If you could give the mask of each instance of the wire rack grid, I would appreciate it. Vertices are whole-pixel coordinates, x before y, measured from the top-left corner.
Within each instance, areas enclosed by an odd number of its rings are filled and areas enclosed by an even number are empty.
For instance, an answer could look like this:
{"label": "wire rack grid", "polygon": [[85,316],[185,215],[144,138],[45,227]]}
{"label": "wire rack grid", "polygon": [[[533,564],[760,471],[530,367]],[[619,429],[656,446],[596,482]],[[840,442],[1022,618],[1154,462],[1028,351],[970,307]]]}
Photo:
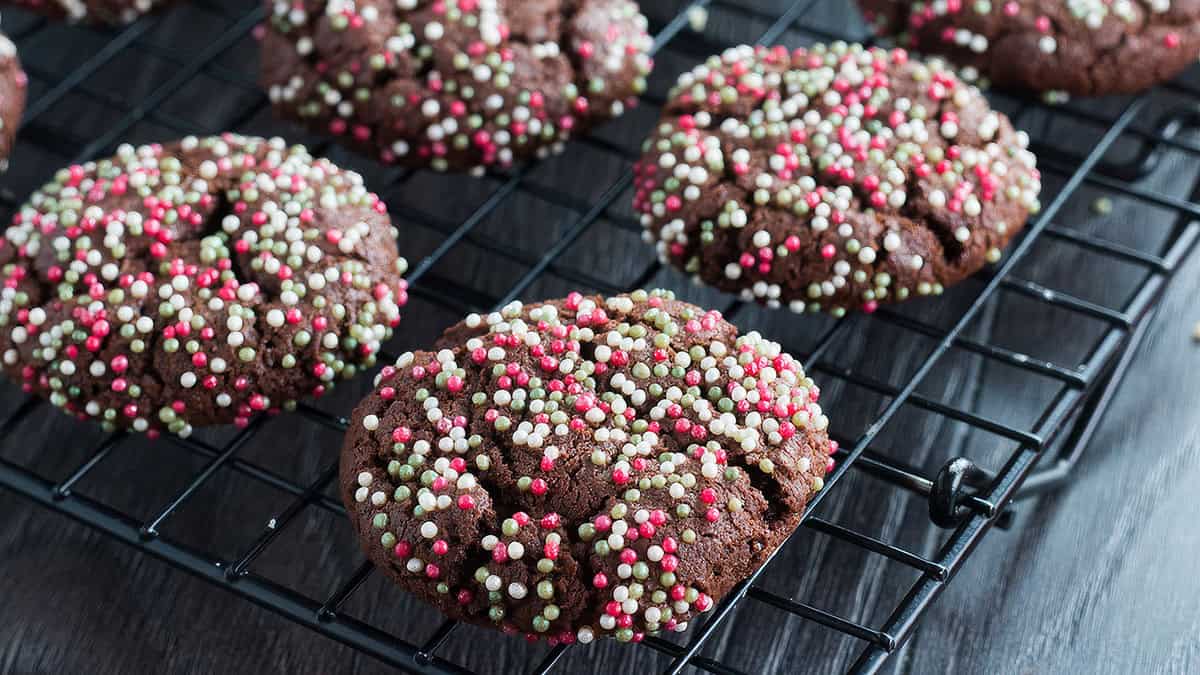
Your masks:
{"label": "wire rack grid", "polygon": [[[820,626],[826,640],[841,639],[849,671],[874,672],[913,635],[916,625],[992,525],[1007,526],[1010,502],[1064,483],[1114,394],[1168,280],[1198,237],[1197,175],[1174,169],[1173,156],[1195,160],[1198,88],[1180,82],[1143,97],[1050,108],[1036,101],[993,95],[994,103],[1032,133],[1046,179],[1045,207],[999,264],[934,303],[922,302],[838,320],[776,314],[697,288],[684,294],[721,309],[733,322],[777,336],[822,379],[831,409],[853,411],[834,419],[838,464],[795,535],[769,561],[683,636],[651,637],[617,656],[639,669],[732,673],[765,671],[787,644],[768,650],[765,664],[740,647],[753,622],[787,617],[787,640]],[[401,251],[417,259],[409,277],[414,301],[399,341],[418,345],[457,315],[576,288],[612,293],[657,283],[680,286],[682,277],[661,267],[636,240],[640,227],[627,206],[639,139],[651,126],[673,75],[711,53],[738,42],[800,44],[838,39],[869,39],[846,3],[818,0],[747,2],[642,3],[652,20],[659,71],[639,111],[569,146],[565,157],[471,180],[377,166],[343,154],[390,203],[402,232]],[[381,576],[360,560],[314,584],[284,582],[264,571],[272,554],[323,512],[325,527],[347,530],[335,490],[336,460],[323,456],[304,476],[256,458],[256,447],[323,433],[335,448],[356,391],[303,406],[284,425],[260,417],[245,428],[164,440],[139,453],[141,438],[93,432],[53,438],[41,453],[0,451],[1,485],[390,665],[421,672],[473,672],[483,667],[454,660],[452,643],[473,628],[392,612],[392,623],[351,609],[357,597],[372,593]],[[243,129],[304,138],[299,130],[271,122],[255,79],[254,32],[265,11],[254,4],[198,0],[179,13],[147,18],[114,32],[63,26],[17,12],[6,14],[6,29],[18,45],[31,79],[30,100],[13,165],[0,190],[0,207],[10,213],[29,190],[64,163],[100,157],[124,141]],[[229,547],[188,540],[186,511],[217,512],[206,491],[233,479],[283,496],[254,534]],[[148,458],[172,453],[188,458],[186,473],[145,514],[86,488],[106,467],[120,462],[123,481],[155,476]],[[608,647],[528,646],[510,639],[497,644],[529,673],[568,672],[585,658],[613,654]],[[924,515],[898,529],[865,516],[850,495],[865,483],[887,504],[917,504]],[[832,598],[811,580],[836,560],[859,568],[873,607],[856,607],[864,587],[841,589],[829,608],[804,597]],[[0,441],[27,440],[46,404],[8,391]],[[1156,231],[1133,233],[1079,206],[1097,193],[1119,201],[1118,215],[1155,213]],[[989,405],[975,378],[998,370],[1011,389],[1030,394],[1018,413]],[[997,325],[1048,316],[1056,330],[998,337]],[[1070,288],[1072,265],[1086,265],[1114,284]],[[45,465],[48,450],[77,462]],[[315,150],[336,155],[340,150],[313,138]],[[615,255],[624,262],[616,273],[604,267]],[[797,583],[797,564],[812,570]],[[463,191],[447,204],[445,190]],[[1055,337],[1069,329],[1070,346]],[[170,34],[171,23],[192,29]],[[65,38],[78,48],[57,49]]]}

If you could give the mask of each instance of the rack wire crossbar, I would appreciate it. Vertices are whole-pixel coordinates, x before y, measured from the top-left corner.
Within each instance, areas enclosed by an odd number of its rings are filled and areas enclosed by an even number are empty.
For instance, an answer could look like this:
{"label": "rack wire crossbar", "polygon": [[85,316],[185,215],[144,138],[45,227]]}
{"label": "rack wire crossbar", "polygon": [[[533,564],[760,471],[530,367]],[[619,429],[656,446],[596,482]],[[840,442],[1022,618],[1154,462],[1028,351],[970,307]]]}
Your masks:
{"label": "rack wire crossbar", "polygon": [[[679,643],[650,635],[640,645],[666,658],[672,675],[690,667],[713,673],[747,673],[744,665],[723,662],[707,649],[741,606],[753,605],[821,625],[862,644],[853,672],[873,672],[912,635],[914,628],[992,526],[1006,526],[1008,505],[1016,498],[1041,493],[1066,481],[1118,386],[1169,279],[1200,236],[1196,194],[1169,195],[1135,183],[1155,168],[1166,150],[1200,155],[1200,146],[1183,136],[1200,118],[1192,108],[1169,111],[1152,131],[1133,124],[1147,104],[1144,97],[1130,99],[1114,117],[1072,107],[1055,109],[1049,114],[1104,128],[1087,153],[1075,157],[1060,150],[1041,153],[1043,170],[1062,182],[999,266],[977,277],[978,291],[946,327],[892,308],[836,321],[809,347],[793,349],[814,372],[886,400],[863,429],[845,436],[833,429],[841,445],[825,489],[810,504],[800,529],[756,572],[734,589]],[[337,475],[337,462],[325,466],[311,482],[297,482],[238,453],[263,430],[261,417],[219,446],[199,439],[166,439],[161,443],[204,462],[192,479],[149,518],[140,518],[81,492],[78,485],[129,443],[126,433],[106,435],[65,478],[54,480],[19,462],[0,457],[0,485],[324,635],[405,670],[445,673],[473,672],[439,653],[460,627],[448,620],[423,640],[405,639],[345,613],[343,607],[376,572],[364,562],[324,597],[315,597],[255,573],[254,565],[300,517],[314,508],[341,518],[345,508],[327,492]],[[196,0],[196,6],[227,26],[222,35],[194,53],[181,54],[147,40],[156,17],[145,18],[107,37],[104,47],[63,75],[35,60],[25,64],[32,77],[47,84],[27,108],[21,140],[80,162],[109,150],[137,125],[147,121],[180,134],[214,132],[243,125],[267,107],[250,70],[221,62],[220,55],[249,36],[266,15],[263,7],[226,7],[217,0]],[[496,188],[464,218],[453,220],[392,200],[394,216],[435,232],[441,241],[413,267],[409,279],[413,295],[459,312],[499,306],[520,298],[548,275],[606,293],[643,285],[664,271],[651,261],[632,284],[618,283],[563,262],[568,251],[598,224],[628,233],[641,228],[616,205],[631,185],[635,151],[599,137],[573,141],[623,161],[626,170],[594,198],[580,198],[535,176],[534,164],[494,177]],[[917,578],[883,622],[874,624],[776,593],[762,579],[775,557],[796,539],[815,535],[833,539],[911,570]],[[289,502],[236,556],[224,557],[188,544],[166,531],[173,516],[222,470],[288,494]],[[929,376],[943,368],[952,351],[962,351],[1028,375],[1049,378],[1060,387],[1033,424],[1018,425],[918,392]],[[1107,326],[1080,365],[1036,358],[972,334],[969,329],[1001,294],[1012,294]],[[815,513],[851,471],[862,473],[928,502],[930,519],[950,532],[934,551],[920,552]],[[933,476],[879,446],[883,430],[903,409],[916,409],[1011,442],[1014,448],[994,472],[963,457],[950,458]],[[1049,241],[1144,269],[1144,281],[1121,307],[1111,307],[1018,275],[1029,252]],[[761,45],[786,39],[825,40],[856,37],[809,26],[805,20],[822,0],[791,1],[781,12],[762,11],[733,0],[694,0],[656,25],[653,52],[672,50],[698,58],[723,46],[694,35],[684,41],[692,11],[720,10],[767,26],[757,37]],[[1073,228],[1058,220],[1064,207],[1086,185],[1173,212],[1176,224],[1157,251],[1148,251]],[[901,384],[886,382],[836,357],[835,344],[872,322],[933,342]],[[555,239],[536,254],[479,236],[480,226],[508,203],[523,198],[537,199],[570,213]],[[252,98],[248,105],[208,130],[163,109],[164,102],[203,75]],[[176,72],[136,104],[89,84],[93,75],[125,53],[146,54],[173,64]],[[438,275],[439,265],[462,245],[485,246],[525,271],[499,293]],[[84,143],[45,118],[59,103],[76,96],[121,112],[102,135]],[[43,402],[26,397],[0,421],[0,439],[13,437]],[[303,403],[294,414],[303,423],[342,433],[346,418]],[[551,673],[575,647],[559,643],[528,667],[531,673]],[[31,18],[11,35],[20,46],[35,40],[50,24]],[[1123,138],[1142,143],[1141,151],[1123,163],[1108,158]],[[419,173],[395,169],[384,194],[402,191]],[[1018,101],[1014,117],[1044,108],[1035,101]],[[735,300],[722,309],[733,320],[748,307]],[[1196,99],[1200,92],[1172,84],[1169,91]],[[11,211],[19,199],[0,193],[0,208]],[[661,90],[643,97],[649,107],[663,103]],[[1050,450],[1054,455],[1043,469],[1038,460]]]}

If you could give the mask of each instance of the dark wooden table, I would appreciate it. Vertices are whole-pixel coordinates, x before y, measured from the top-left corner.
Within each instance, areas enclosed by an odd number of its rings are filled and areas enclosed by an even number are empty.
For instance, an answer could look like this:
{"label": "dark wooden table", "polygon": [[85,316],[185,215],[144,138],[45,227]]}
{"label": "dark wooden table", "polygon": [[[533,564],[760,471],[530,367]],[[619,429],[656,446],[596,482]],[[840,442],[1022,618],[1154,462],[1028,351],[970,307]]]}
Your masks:
{"label": "dark wooden table", "polygon": [[[1200,260],[1192,259],[1179,272],[1127,378],[1067,489],[1018,505],[1012,529],[992,532],[884,672],[924,673],[1195,672],[1200,669],[1200,580],[1195,568],[1200,542],[1192,500],[1200,471],[1200,347],[1190,336],[1199,316]],[[392,672],[380,663],[0,489],[0,673]],[[88,80],[116,98],[73,96],[26,131],[2,190],[15,197],[26,193],[89,139],[101,136],[129,111],[118,103],[149,97],[179,70],[165,55],[199,48],[229,21],[208,5],[171,12],[140,40],[154,56],[102,69]],[[878,626],[914,578],[855,549],[809,534],[789,546],[761,582],[778,593]],[[578,215],[566,204],[520,193],[478,228],[479,237],[457,246],[424,281],[434,290],[468,288],[479,295],[449,298],[470,305],[501,296],[529,268],[510,253],[535,257]],[[841,671],[856,657],[863,644],[758,605],[740,610],[704,653],[758,672]],[[163,525],[166,537],[235,558],[289,500],[231,472],[221,472]],[[203,460],[144,440],[126,442],[76,489],[139,517],[151,517],[196,474]],[[362,562],[345,522],[311,511],[289,528],[254,572],[322,598]],[[823,504],[819,515],[931,555],[946,533],[930,527],[924,501],[852,471]],[[919,389],[925,396],[1016,424],[1038,414],[1050,389],[965,354],[949,357]],[[990,303],[970,334],[1068,364],[1096,340],[1097,328],[1087,321],[1009,294]],[[402,251],[415,261],[429,254],[444,236],[423,213],[451,227],[491,194],[500,182],[416,174],[383,194],[398,209]],[[227,86],[218,97],[194,83],[164,99],[166,115],[137,121],[127,132],[132,141],[178,136],[181,122],[199,133],[236,118],[239,130],[307,137],[252,110],[262,102],[252,90]],[[889,452],[931,473],[951,456],[967,455],[994,469],[1012,444],[936,416],[906,410],[880,438]],[[622,286],[638,276],[653,258],[636,234],[601,221],[568,250],[557,273],[540,280],[522,296],[562,295],[574,274],[594,274]],[[1069,247],[1041,241],[1020,274],[1097,302],[1120,307],[1141,278],[1136,271]],[[103,437],[99,431],[43,409],[0,444],[0,455],[60,479]],[[274,419],[239,455],[303,482],[313,479],[335,455],[340,438],[285,416]],[[1135,200],[1114,197],[1112,213],[1097,215],[1091,205],[1105,191],[1089,186],[1073,198],[1056,221],[1151,251],[1165,238],[1170,214]],[[863,320],[836,348],[836,362],[902,385],[930,345],[875,322]],[[40,27],[19,43],[34,75],[33,99],[101,48],[112,36],[81,28]],[[532,171],[530,181],[558,186],[578,204],[594,200],[629,164],[592,146],[573,145],[567,154]],[[348,613],[419,642],[439,625],[437,615],[375,578],[347,606]],[[485,673],[518,672],[543,649],[474,629],[462,629],[440,652]],[[602,644],[571,652],[563,672],[645,672],[665,664],[647,651]],[[661,57],[658,88],[712,44],[754,39],[765,23],[717,18],[682,51]],[[736,319],[802,350],[831,323],[825,318],[804,318],[747,308]],[[853,437],[879,411],[880,399],[829,379],[826,394],[836,426]],[[425,344],[460,311],[427,295],[415,299],[394,349]],[[1186,199],[1200,172],[1195,155],[1173,151],[1141,184]],[[1099,131],[1071,122],[1067,134],[1035,113],[1023,121],[1062,152],[1086,151]],[[936,323],[954,317],[980,287],[972,280],[939,303],[917,303],[903,310]],[[641,109],[599,133],[629,149],[653,123],[654,111]],[[729,299],[691,286],[681,276],[662,270],[651,279],[702,303],[725,307]],[[382,191],[398,174],[332,149],[329,155],[362,171]],[[255,43],[242,39],[220,59],[224,68],[253,71]],[[365,389],[362,381],[341,388],[320,406],[344,414]],[[854,21],[844,3],[829,2],[813,21],[824,27]],[[1168,91],[1146,112],[1145,129],[1162,110],[1187,103]],[[6,12],[5,27],[15,32],[35,20]],[[1120,107],[1117,101],[1082,104],[1105,115]],[[646,3],[649,12],[665,17],[676,3]],[[218,429],[201,435],[217,444],[231,434]],[[812,37],[789,32],[780,39],[794,45]],[[4,391],[5,411],[20,397],[10,387]],[[1047,176],[1051,192],[1062,182]]]}

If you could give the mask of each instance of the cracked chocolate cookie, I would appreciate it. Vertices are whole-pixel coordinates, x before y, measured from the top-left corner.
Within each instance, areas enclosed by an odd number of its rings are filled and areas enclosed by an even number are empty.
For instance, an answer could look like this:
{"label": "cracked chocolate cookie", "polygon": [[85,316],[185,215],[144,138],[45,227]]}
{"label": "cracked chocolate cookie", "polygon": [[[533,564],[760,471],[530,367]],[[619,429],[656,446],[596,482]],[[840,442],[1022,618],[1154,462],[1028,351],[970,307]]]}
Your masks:
{"label": "cracked chocolate cookie", "polygon": [[1014,130],[1005,116],[991,110],[981,93],[940,60],[917,61],[905,53],[842,43],[795,50],[745,46],[730,49],[679,77],[657,128],[643,146],[643,156],[635,167],[634,207],[661,258],[703,282],[768,306],[842,314],[853,307],[873,311],[879,303],[935,294],[1001,257],[1001,251],[1039,207],[1040,178],[1025,134]]}
{"label": "cracked chocolate cookie", "polygon": [[1006,0],[949,2],[893,0],[858,0],[866,16],[880,34],[896,34],[898,43],[928,53],[944,54],[964,66],[972,66],[998,86],[1077,95],[1098,95],[1136,92],[1175,76],[1200,57],[1200,2],[1193,0],[1086,0],[1066,3],[1061,0]]}
{"label": "cracked chocolate cookie", "polygon": [[741,334],[717,313],[674,300],[670,291],[639,291],[609,298],[580,296],[524,306],[516,302],[489,316],[473,315],[447,331],[433,350],[406,353],[379,374],[375,390],[355,409],[340,460],[342,494],[352,523],[369,558],[402,587],[459,620],[562,642],[588,642],[601,635],[632,642],[657,631],[679,631],[761,564],[798,524],[808,500],[822,488],[834,446],[826,434],[827,419],[818,402],[819,390],[796,360],[756,333]]}
{"label": "cracked chocolate cookie", "polygon": [[14,143],[24,109],[26,99],[28,80],[18,58],[16,48],[10,39],[0,33],[0,172],[8,169],[8,159]]}
{"label": "cracked chocolate cookie", "polygon": [[299,396],[314,395],[374,363],[381,342],[389,337],[407,299],[404,260],[397,255],[394,231],[383,203],[363,186],[361,177],[281,141],[226,135],[201,139],[190,137],[168,145],[122,146],[114,158],[64,168],[22,207],[0,242],[0,355],[5,373],[25,389],[82,418],[96,418],[108,428],[128,428],[156,435],[163,430],[187,436],[195,426],[228,423],[245,424],[253,413],[291,407]]}
{"label": "cracked chocolate cookie", "polygon": [[171,0],[11,0],[15,5],[44,15],[54,19],[61,19],[73,22],[84,22],[96,24],[122,25],[131,23],[145,15],[158,10],[170,3]]}
{"label": "cracked chocolate cookie", "polygon": [[387,162],[442,171],[482,172],[486,167],[506,167],[521,159],[561,149],[562,142],[599,122],[621,114],[644,88],[651,63],[646,20],[631,0],[326,0],[301,4],[274,1],[262,47],[263,83],[278,114],[339,138],[352,147]]}

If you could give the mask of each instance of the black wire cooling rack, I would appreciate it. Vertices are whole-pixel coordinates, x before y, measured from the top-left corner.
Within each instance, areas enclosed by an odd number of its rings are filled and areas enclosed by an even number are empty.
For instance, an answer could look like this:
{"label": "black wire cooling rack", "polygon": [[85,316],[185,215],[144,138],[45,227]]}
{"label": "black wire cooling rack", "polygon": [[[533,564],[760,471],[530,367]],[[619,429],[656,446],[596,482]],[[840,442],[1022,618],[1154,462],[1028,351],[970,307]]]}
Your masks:
{"label": "black wire cooling rack", "polygon": [[[759,328],[803,358],[822,383],[838,441],[837,466],[797,533],[766,564],[686,633],[619,649],[624,665],[675,673],[690,668],[719,674],[822,667],[820,663],[777,660],[790,639],[816,629],[859,653],[850,670],[872,673],[912,635],[919,620],[993,525],[1007,526],[1011,501],[1064,483],[1116,390],[1166,283],[1198,237],[1197,175],[1187,173],[1200,151],[1190,132],[1200,124],[1200,90],[1184,79],[1142,97],[1055,105],[993,95],[993,102],[1032,134],[1045,180],[1044,208],[998,265],[935,302],[923,301],[839,320],[768,312],[701,289],[679,289],[748,328]],[[459,314],[578,288],[612,292],[654,284],[683,285],[682,277],[661,268],[638,238],[639,227],[629,208],[632,162],[674,75],[710,54],[739,41],[796,45],[838,39],[868,39],[848,2],[699,1],[642,3],[652,20],[659,66],[643,106],[587,138],[570,143],[564,156],[477,180],[373,166],[315,138],[311,146],[361,170],[391,205],[410,261],[413,300],[398,340],[417,346]],[[0,484],[316,631],[402,669],[427,672],[474,672],[452,656],[451,643],[471,628],[392,611],[389,621],[357,617],[350,607],[378,575],[361,558],[348,570],[332,569],[315,585],[280,582],[258,568],[299,531],[310,537],[312,513],[325,513],[325,528],[348,530],[335,492],[336,462],[328,456],[304,479],[255,458],[254,445],[283,445],[323,430],[334,450],[355,396],[303,405],[297,413],[228,430],[149,444],[151,456],[188,456],[195,466],[152,513],[139,513],[83,488],[127,447],[143,442],[120,433],[101,437],[95,429],[56,434],[36,460],[0,453]],[[17,43],[31,79],[30,100],[11,172],[2,181],[0,205],[6,213],[59,166],[109,153],[118,143],[242,129],[309,141],[299,130],[272,122],[256,84],[256,30],[263,8],[220,0],[197,1],[115,31],[70,27],[6,9],[5,29]],[[182,510],[241,509],[200,498],[212,485],[234,480],[284,496],[256,535],[230,549],[196,543],[171,526]],[[532,646],[500,636],[493,649],[516,653],[506,669],[567,672],[613,651],[604,647]],[[863,516],[872,504],[895,499],[929,505],[918,523],[896,530]],[[31,418],[49,406],[10,392],[0,440],[22,442]],[[727,648],[729,643],[755,639],[742,626],[762,617],[787,629],[753,650]],[[860,585],[816,591],[828,565],[857,565]],[[154,475],[150,462],[125,462],[117,489]],[[42,470],[46,453],[79,458],[68,470]],[[993,385],[1021,404],[996,407],[985,402]],[[832,608],[803,599],[806,592],[831,601]],[[855,605],[865,596],[876,598],[870,612]],[[1027,322],[1042,329],[1003,330]],[[988,388],[972,384],[987,373]]]}

